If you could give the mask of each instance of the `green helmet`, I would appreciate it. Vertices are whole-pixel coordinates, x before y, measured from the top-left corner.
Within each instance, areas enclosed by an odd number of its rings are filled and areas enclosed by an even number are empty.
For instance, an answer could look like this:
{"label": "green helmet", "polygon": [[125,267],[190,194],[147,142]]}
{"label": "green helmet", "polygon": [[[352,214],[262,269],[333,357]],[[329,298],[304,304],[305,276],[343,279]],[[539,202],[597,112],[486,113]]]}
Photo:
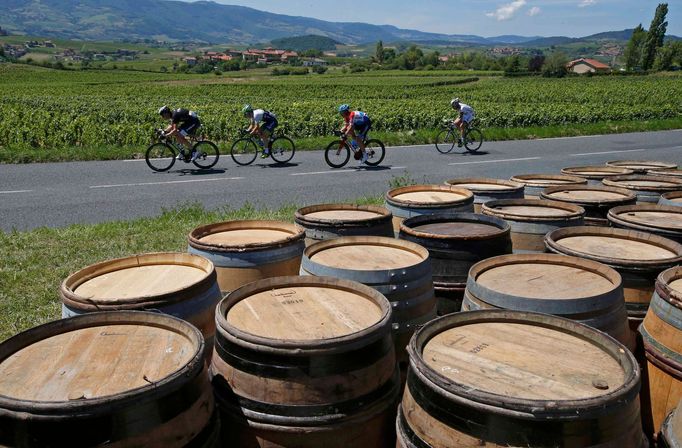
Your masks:
{"label": "green helmet", "polygon": [[249,114],[249,113],[253,112],[253,109],[251,105],[250,104],[246,104],[242,109],[242,113],[245,115]]}

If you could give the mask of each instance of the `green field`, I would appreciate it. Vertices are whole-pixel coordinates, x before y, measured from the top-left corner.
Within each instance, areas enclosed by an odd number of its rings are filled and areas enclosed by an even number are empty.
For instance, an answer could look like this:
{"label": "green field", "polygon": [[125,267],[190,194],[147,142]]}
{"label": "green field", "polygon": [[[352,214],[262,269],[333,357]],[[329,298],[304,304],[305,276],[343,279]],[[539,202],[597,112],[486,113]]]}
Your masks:
{"label": "green field", "polygon": [[316,138],[329,135],[341,123],[335,108],[342,102],[365,111],[373,118],[373,129],[390,141],[392,135],[431,135],[444,119],[453,115],[448,103],[454,95],[475,107],[483,129],[582,128],[609,123],[665,120],[675,126],[682,116],[682,75],[572,77],[555,79],[535,77],[507,78],[488,73],[435,71],[423,72],[378,72],[346,74],[337,70],[323,75],[272,77],[263,71],[237,72],[221,75],[184,75],[115,70],[60,71],[25,65],[0,64],[0,152],[17,150],[43,152],[64,148],[118,147],[143,147],[149,143],[154,129],[163,125],[156,113],[158,106],[187,107],[198,112],[202,120],[204,134],[213,141],[226,142],[235,137],[246,124],[239,112],[244,102],[270,109],[277,114],[283,130],[297,139]]}

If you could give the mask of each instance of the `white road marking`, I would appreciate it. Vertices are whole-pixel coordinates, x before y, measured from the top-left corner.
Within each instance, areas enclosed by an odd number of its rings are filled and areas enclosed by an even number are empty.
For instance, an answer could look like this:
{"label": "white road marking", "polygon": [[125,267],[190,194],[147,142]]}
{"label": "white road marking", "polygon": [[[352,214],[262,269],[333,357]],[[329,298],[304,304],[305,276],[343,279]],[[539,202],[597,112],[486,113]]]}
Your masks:
{"label": "white road marking", "polygon": [[31,192],[35,190],[9,190],[7,191],[0,191],[0,194],[9,194],[24,193]]}
{"label": "white road marking", "polygon": [[[326,171],[308,172],[294,173],[288,174],[291,176],[318,175],[323,174],[328,174],[343,173],[363,171],[371,171],[372,167],[366,166],[361,167],[352,167],[340,169],[330,169]],[[384,168],[384,170],[397,170],[404,169],[407,167],[401,166],[399,167],[392,167]],[[370,168],[370,170],[366,170],[363,168]]]}
{"label": "white road marking", "polygon": [[449,163],[448,166],[459,165],[479,164],[488,163],[493,163],[510,162],[519,161],[538,160],[542,157],[528,157],[526,158],[505,159],[489,160],[477,161],[465,162],[461,162]]}
{"label": "white road marking", "polygon": [[652,149],[650,149],[640,148],[642,149],[624,150],[617,150],[609,151],[597,152],[585,153],[575,154],[571,154],[569,155],[573,157],[582,156],[593,155],[610,154],[621,153],[638,152],[650,150]]}
{"label": "white road marking", "polygon": [[136,183],[122,184],[100,185],[91,186],[88,188],[94,189],[105,188],[128,187],[138,186],[159,185],[174,184],[189,183],[210,182],[232,180],[240,180],[245,178],[243,177],[230,177],[228,178],[218,178],[204,179],[184,180],[172,181],[158,182]]}

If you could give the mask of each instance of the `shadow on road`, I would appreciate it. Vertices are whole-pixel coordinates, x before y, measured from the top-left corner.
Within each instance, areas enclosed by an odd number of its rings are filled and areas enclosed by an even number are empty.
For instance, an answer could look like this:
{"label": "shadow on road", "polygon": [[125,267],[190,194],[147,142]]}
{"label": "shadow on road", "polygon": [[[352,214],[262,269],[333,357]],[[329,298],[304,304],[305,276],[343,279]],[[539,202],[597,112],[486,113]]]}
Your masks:
{"label": "shadow on road", "polygon": [[221,174],[226,172],[226,169],[180,169],[180,170],[173,171],[183,176],[186,175],[191,175],[195,176],[198,175],[202,175]]}
{"label": "shadow on road", "polygon": [[300,165],[297,163],[292,163],[288,162],[290,163],[282,163],[284,164],[276,163],[269,164],[261,165],[263,164],[255,165],[260,167],[261,168],[280,168],[295,167]]}
{"label": "shadow on road", "polygon": [[387,166],[358,166],[354,169],[358,170],[373,171],[378,171],[389,170],[393,167],[389,165]]}

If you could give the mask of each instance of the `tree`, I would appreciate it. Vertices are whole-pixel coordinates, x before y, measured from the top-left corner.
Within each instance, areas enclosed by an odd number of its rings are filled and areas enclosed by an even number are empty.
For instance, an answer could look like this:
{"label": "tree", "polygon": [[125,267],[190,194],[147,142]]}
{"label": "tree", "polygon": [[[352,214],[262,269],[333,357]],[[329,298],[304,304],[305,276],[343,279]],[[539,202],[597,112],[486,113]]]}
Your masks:
{"label": "tree", "polygon": [[624,51],[625,65],[627,70],[632,70],[639,66],[642,54],[642,48],[647,36],[647,32],[643,28],[640,23],[633,31],[633,33]]}
{"label": "tree", "polygon": [[655,61],[653,66],[655,70],[660,71],[664,71],[671,70],[673,65],[674,60],[676,56],[677,50],[671,41],[667,43],[667,44],[658,49]]}
{"label": "tree", "polygon": [[375,56],[376,60],[380,64],[384,62],[384,54],[383,41],[379,40],[376,46]]}
{"label": "tree", "polygon": [[558,51],[550,54],[545,60],[542,71],[543,76],[550,77],[562,77],[567,74],[567,70],[566,66],[568,62],[568,57],[563,53]]}
{"label": "tree", "polygon": [[540,72],[544,63],[545,59],[545,55],[535,55],[529,59],[528,64],[528,71],[531,72]]}
{"label": "tree", "polygon": [[662,3],[657,6],[655,14],[648,31],[642,52],[641,63],[642,69],[647,70],[652,68],[655,60],[657,49],[663,46],[663,42],[667,27],[667,22],[665,19],[668,11],[668,7],[667,3]]}
{"label": "tree", "polygon": [[514,55],[507,59],[505,69],[505,73],[519,73],[521,70],[521,63],[520,58],[518,55]]}

